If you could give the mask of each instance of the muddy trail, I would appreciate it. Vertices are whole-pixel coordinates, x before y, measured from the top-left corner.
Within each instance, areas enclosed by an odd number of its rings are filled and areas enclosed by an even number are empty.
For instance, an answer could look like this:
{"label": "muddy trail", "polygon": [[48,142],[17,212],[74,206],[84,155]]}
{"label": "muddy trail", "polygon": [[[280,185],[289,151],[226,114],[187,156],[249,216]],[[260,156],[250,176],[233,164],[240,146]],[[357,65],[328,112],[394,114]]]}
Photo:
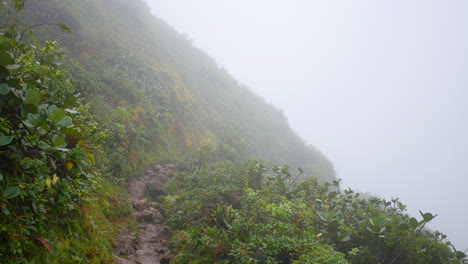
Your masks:
{"label": "muddy trail", "polygon": [[168,240],[171,235],[171,230],[168,226],[164,225],[164,220],[158,209],[159,207],[159,197],[165,194],[165,186],[170,180],[173,175],[176,168],[176,164],[167,164],[163,165],[156,165],[148,168],[145,174],[129,182],[127,189],[138,219],[139,231],[127,230],[122,233],[119,237],[119,242],[114,250],[118,264],[162,264],[169,263],[172,257],[171,253],[167,245]]}

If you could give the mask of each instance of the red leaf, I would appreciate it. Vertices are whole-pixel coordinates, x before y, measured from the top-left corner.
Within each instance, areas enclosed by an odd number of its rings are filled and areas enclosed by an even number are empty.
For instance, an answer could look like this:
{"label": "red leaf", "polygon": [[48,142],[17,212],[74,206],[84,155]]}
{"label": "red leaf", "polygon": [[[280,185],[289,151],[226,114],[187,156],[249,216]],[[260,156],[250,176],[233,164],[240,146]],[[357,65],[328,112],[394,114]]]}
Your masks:
{"label": "red leaf", "polygon": [[41,242],[48,251],[48,252],[52,254],[52,245],[48,243],[45,239],[40,237],[36,237],[35,239]]}

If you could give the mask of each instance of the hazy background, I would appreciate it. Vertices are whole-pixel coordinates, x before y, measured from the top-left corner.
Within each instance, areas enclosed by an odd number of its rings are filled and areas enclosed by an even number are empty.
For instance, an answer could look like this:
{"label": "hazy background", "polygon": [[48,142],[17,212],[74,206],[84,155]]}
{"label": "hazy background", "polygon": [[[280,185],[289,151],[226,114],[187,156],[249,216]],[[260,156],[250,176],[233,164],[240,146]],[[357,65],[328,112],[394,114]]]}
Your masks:
{"label": "hazy background", "polygon": [[180,32],[186,33],[196,46],[206,51],[239,80],[280,108],[284,109],[292,127],[308,142],[319,148],[334,164],[345,185],[361,191],[374,193],[386,198],[399,197],[409,208],[410,213],[420,219],[419,210],[439,215],[430,227],[445,232],[460,251],[468,248],[468,103],[468,0],[394,0],[390,1],[308,0],[275,1],[271,0],[169,0],[145,0],[151,5],[153,12]]}

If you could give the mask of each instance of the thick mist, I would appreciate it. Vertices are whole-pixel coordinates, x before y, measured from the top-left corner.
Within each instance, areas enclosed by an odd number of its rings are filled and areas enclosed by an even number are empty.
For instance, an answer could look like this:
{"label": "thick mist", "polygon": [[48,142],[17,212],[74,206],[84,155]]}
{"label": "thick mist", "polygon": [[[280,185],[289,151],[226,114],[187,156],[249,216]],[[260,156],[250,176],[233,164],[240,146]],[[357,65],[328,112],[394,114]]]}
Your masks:
{"label": "thick mist", "polygon": [[468,248],[468,211],[468,81],[468,2],[460,0],[446,1],[363,1],[308,1],[304,0],[284,1],[261,1],[177,0],[169,1],[146,0],[155,14],[191,38],[196,46],[204,50],[237,78],[284,111],[294,129],[308,142],[321,149],[334,165],[345,186],[384,197],[400,197],[412,215],[419,217],[418,210],[438,214],[431,227],[449,235],[449,239],[461,250]]}

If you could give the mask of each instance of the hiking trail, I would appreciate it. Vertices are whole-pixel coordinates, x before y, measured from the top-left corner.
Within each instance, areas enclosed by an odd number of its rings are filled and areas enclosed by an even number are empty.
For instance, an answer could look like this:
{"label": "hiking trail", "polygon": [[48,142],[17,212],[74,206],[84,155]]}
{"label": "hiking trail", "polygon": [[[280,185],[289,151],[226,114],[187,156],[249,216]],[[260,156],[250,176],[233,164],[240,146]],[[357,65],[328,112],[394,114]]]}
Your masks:
{"label": "hiking trail", "polygon": [[128,229],[119,235],[119,242],[114,250],[116,256],[117,263],[122,264],[166,264],[170,262],[172,255],[167,245],[168,240],[171,236],[172,232],[170,228],[164,224],[164,220],[158,208],[160,208],[159,197],[165,194],[165,186],[170,180],[173,175],[177,165],[173,164],[167,164],[163,165],[155,165],[147,169],[145,174],[129,182],[127,189],[134,208],[136,216],[138,220],[139,232]]}

